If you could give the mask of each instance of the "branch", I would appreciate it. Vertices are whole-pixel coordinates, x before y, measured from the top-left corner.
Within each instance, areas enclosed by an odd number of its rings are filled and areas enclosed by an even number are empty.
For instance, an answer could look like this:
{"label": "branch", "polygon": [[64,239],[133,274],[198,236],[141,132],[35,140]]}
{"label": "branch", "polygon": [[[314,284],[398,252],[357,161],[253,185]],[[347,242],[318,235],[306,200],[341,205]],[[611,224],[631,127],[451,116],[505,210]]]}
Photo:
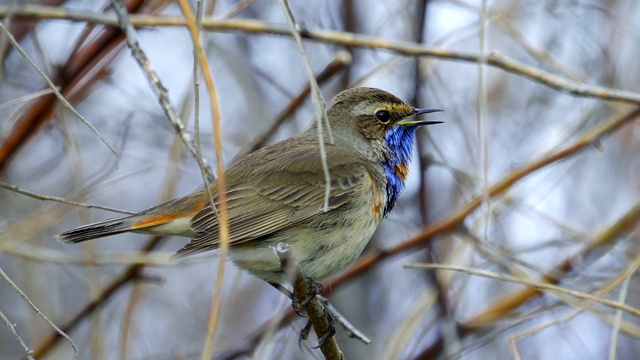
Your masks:
{"label": "branch", "polygon": [[[64,332],[67,333],[72,331],[87,317],[97,310],[111,298],[122,287],[140,276],[145,264],[137,264],[128,267],[122,274],[118,276],[106,286],[81,310],[66,323],[59,328]],[[43,340],[33,352],[33,356],[37,359],[44,358],[62,338],[61,334],[57,332],[51,334]],[[148,242],[142,251],[149,252],[159,245],[163,237],[156,236]]]}
{"label": "branch", "polygon": [[[174,129],[189,151],[197,161],[198,157],[196,148],[193,142],[192,136],[186,131],[184,123],[177,114],[170,102],[168,96],[168,92],[155,71],[145,53],[140,46],[134,29],[130,21],[129,14],[119,1],[115,0],[111,2],[118,16],[118,23],[126,37],[127,42],[131,50],[131,54],[139,65],[146,77],[163,110],[173,126]],[[211,179],[215,178],[214,174],[210,166],[203,160],[205,170]]]}
{"label": "branch", "polygon": [[[411,42],[395,41],[347,32],[326,30],[309,30],[303,29],[298,32],[302,38],[343,46],[388,50],[403,55],[425,57],[474,63],[485,63],[489,65],[542,84],[553,89],[581,97],[630,103],[640,105],[640,93],[586,84],[568,79],[512,59],[496,52],[483,55],[476,53],[454,51],[438,47],[427,46]],[[118,27],[118,21],[113,15],[101,15],[90,12],[43,6],[25,5],[10,11],[15,18],[40,20],[45,19],[62,19],[80,22],[88,22]],[[289,28],[261,21],[249,19],[217,19],[207,18],[202,21],[202,28],[211,31],[238,31],[250,33],[292,36]],[[183,17],[167,16],[131,15],[131,22],[134,27],[187,26]],[[10,9],[6,7],[0,7],[0,17],[8,15]]]}
{"label": "branch", "polygon": [[8,29],[7,30],[0,21],[0,28],[5,34],[9,41],[27,63],[41,76],[55,96],[62,104],[94,133],[109,149],[116,157],[116,168],[118,167],[119,155],[115,149],[102,135],[98,130],[75,109],[58,89],[58,87],[35,63],[22,48],[15,39]]}
{"label": "branch", "polygon": [[[448,217],[425,227],[422,232],[407,240],[389,249],[370,252],[361,256],[359,260],[346,272],[330,281],[333,288],[345,282],[362,274],[370,268],[378,264],[385,259],[426,244],[436,235],[456,230],[470,214],[474,212],[487,198],[487,194],[482,194],[472,199],[468,204],[455,211]],[[596,143],[603,137],[610,134],[624,125],[636,119],[640,114],[640,106],[626,114],[616,117],[595,128],[564,149],[550,154],[524,167],[514,170],[489,188],[489,197],[493,198],[505,192],[522,179],[545,167],[570,157]]]}
{"label": "branch", "polygon": [[540,280],[531,280],[509,275],[486,271],[479,270],[463,266],[444,264],[406,264],[404,267],[408,269],[434,269],[447,270],[465,273],[476,276],[505,281],[526,286],[528,290],[532,290],[539,294],[543,291],[548,291],[562,293],[581,299],[588,300],[593,303],[599,303],[610,307],[614,309],[626,312],[640,318],[640,310],[616,301],[603,298],[580,291],[552,284],[548,280],[544,278]]}
{"label": "branch", "polygon": [[[262,134],[258,135],[250,146],[240,151],[233,159],[240,159],[264,146],[266,142],[270,139],[288,118],[300,107],[311,92],[310,84],[308,81],[304,88],[276,117],[269,129]],[[341,70],[351,64],[352,60],[351,54],[345,50],[340,50],[332,61],[319,73],[315,76],[315,80],[318,84],[322,84],[330,79]]]}
{"label": "branch", "polygon": [[129,215],[134,214],[134,212],[103,206],[84,203],[68,200],[58,197],[43,195],[24,190],[14,185],[8,184],[0,181],[0,187],[38,200],[58,202],[70,205],[87,208],[88,209],[93,208],[105,210]]}
{"label": "branch", "polygon": [[30,350],[28,346],[25,342],[20,336],[11,321],[6,317],[2,311],[0,311],[0,320],[5,324],[11,333],[18,342],[25,353],[28,360],[35,360],[32,350]]}
{"label": "branch", "polygon": [[[76,360],[78,359],[78,350],[75,344],[71,338],[66,334],[67,331],[62,330],[57,326],[43,314],[18,286],[8,277],[4,271],[0,267],[0,275],[27,304],[44,320],[55,330],[55,335],[57,339],[64,338],[68,342],[73,350],[74,354],[73,359]],[[28,351],[28,355],[33,358],[39,358],[35,352]]]}

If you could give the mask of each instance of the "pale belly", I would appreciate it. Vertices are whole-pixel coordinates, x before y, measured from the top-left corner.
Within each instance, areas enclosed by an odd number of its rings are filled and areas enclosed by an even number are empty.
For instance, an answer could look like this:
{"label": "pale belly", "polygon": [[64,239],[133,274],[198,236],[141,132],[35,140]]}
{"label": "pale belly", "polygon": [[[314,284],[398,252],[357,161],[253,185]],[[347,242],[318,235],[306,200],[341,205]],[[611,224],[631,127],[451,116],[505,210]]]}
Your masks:
{"label": "pale belly", "polygon": [[[267,239],[249,242],[241,246],[235,246],[230,249],[231,259],[239,266],[268,281],[282,282],[282,278],[274,273],[281,271],[281,264],[274,250],[279,243],[286,243],[291,248],[294,257],[302,269],[304,275],[312,278],[316,281],[321,281],[344,270],[358,258],[375,232],[381,220],[381,216],[372,211],[374,207],[369,203],[364,206],[355,206],[349,211],[337,211],[333,210],[320,216],[311,223],[305,226],[299,226],[284,230]],[[377,198],[376,203],[385,199]]]}

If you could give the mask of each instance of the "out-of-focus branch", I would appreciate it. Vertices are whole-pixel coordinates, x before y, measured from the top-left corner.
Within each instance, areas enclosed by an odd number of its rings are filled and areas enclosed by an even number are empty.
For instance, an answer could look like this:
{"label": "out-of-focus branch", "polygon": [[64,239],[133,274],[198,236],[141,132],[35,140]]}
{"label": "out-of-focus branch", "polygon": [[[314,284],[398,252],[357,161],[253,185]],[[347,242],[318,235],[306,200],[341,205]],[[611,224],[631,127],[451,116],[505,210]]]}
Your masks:
{"label": "out-of-focus branch", "polygon": [[541,290],[547,289],[540,284],[556,284],[561,280],[561,276],[573,270],[576,265],[580,263],[580,260],[586,257],[591,253],[614,241],[623,233],[633,228],[640,220],[640,202],[632,208],[614,224],[598,234],[593,239],[587,246],[578,253],[568,258],[556,266],[536,282],[539,286],[530,286],[525,289],[503,297],[495,304],[466,322],[464,326],[474,327],[483,326],[493,323],[502,318],[508,313],[519,307],[524,303],[542,294]]}
{"label": "out-of-focus branch", "polygon": [[324,132],[326,130],[330,144],[333,143],[332,131],[329,122],[326,111],[326,105],[320,89],[314,77],[313,73],[302,39],[299,28],[295,21],[287,0],[279,0],[279,2],[284,14],[291,33],[295,41],[301,56],[308,79],[309,83],[316,116],[316,128],[320,158],[325,180],[325,191],[323,211],[328,211],[331,185],[331,178],[325,149]]}
{"label": "out-of-focus branch", "polygon": [[625,304],[615,301],[603,298],[583,292],[552,284],[545,278],[539,281],[525,279],[514,276],[479,270],[467,267],[447,264],[407,264],[404,268],[413,269],[430,269],[447,270],[465,273],[472,275],[524,285],[538,293],[546,291],[562,293],[578,298],[605,305],[617,310],[623,311],[640,318],[640,310]]}
{"label": "out-of-focus branch", "polygon": [[[564,275],[573,270],[576,264],[591,253],[611,243],[620,237],[622,233],[630,231],[640,222],[640,204],[639,202],[613,224],[597,234],[589,244],[579,252],[569,257],[549,271],[539,279],[531,284],[527,283],[529,287],[501,298],[482,312],[459,326],[461,336],[476,332],[505,318],[514,310],[531,300],[543,294],[543,290],[553,290],[564,289],[554,285],[558,283]],[[601,298],[604,294],[600,293],[591,298],[577,295],[570,289],[562,290],[569,295],[577,296],[592,302],[600,302],[609,306],[640,316],[640,310]],[[443,339],[439,338],[414,359],[429,359],[442,348]],[[622,310],[618,305],[626,307]],[[523,280],[514,276],[514,279]]]}
{"label": "out-of-focus branch", "polygon": [[[116,28],[102,28],[98,33],[91,37],[91,41],[77,46],[67,59],[64,65],[58,68],[56,76],[51,79],[54,85],[51,89],[60,88],[59,92],[67,101],[72,102],[77,100],[100,78],[106,74],[106,69],[121,48],[123,37]],[[28,104],[0,145],[0,168],[4,166],[13,154],[32,136],[56,114],[56,94],[47,94]],[[138,11],[143,0],[128,0],[125,5],[130,12]],[[5,11],[2,16],[12,13],[17,9],[2,7]],[[43,7],[47,9],[60,9],[53,7]]]}
{"label": "out-of-focus branch", "polygon": [[[78,358],[78,350],[75,344],[71,338],[67,334],[68,331],[63,330],[57,326],[44,315],[26,295],[4,272],[0,267],[0,275],[27,304],[44,320],[55,330],[55,336],[59,339],[64,338],[70,345],[73,350],[74,356],[73,355],[74,360]],[[28,354],[35,358],[39,358],[38,357],[35,352],[31,352]]]}
{"label": "out-of-focus branch", "polygon": [[[456,51],[409,42],[395,41],[359,34],[338,31],[301,29],[299,32],[301,37],[322,42],[352,47],[383,49],[409,56],[425,56],[434,58],[475,63],[481,62],[542,84],[551,88],[577,96],[612,101],[626,102],[640,105],[640,93],[626,91],[591,85],[565,78],[512,59],[496,52],[483,56],[476,53]],[[108,15],[100,15],[90,12],[40,6],[27,5],[13,10],[12,14],[17,18],[36,19],[64,19],[74,21],[89,22],[117,26],[118,22],[114,16]],[[207,18],[202,21],[203,28],[210,31],[240,31],[250,33],[292,36],[289,28],[261,21],[248,19],[226,19],[222,20]],[[159,16],[140,15],[131,17],[131,23],[137,27],[160,26],[186,26],[185,18],[169,16]],[[0,7],[0,17],[9,12],[6,7]]]}
{"label": "out-of-focus branch", "polygon": [[[28,22],[30,21],[21,20],[13,21],[11,11],[12,8],[18,8],[16,2],[12,2],[7,7],[9,11],[6,17],[3,17],[6,25],[10,30],[14,37],[19,41],[32,30],[35,24]],[[0,58],[3,62],[13,47],[8,46],[4,39],[0,39]],[[66,0],[40,0],[34,1],[41,5],[54,6],[63,4]]]}
{"label": "out-of-focus branch", "polygon": [[[202,10],[202,1],[198,2],[198,14],[197,19],[190,5],[186,0],[179,0],[178,4],[187,22],[187,26],[193,43],[195,60],[194,76],[196,81],[196,92],[199,89],[197,85],[198,69],[202,72],[207,91],[209,95],[216,160],[216,167],[218,174],[216,182],[219,202],[216,209],[212,190],[203,174],[203,178],[205,182],[211,208],[218,214],[219,250],[220,257],[218,265],[213,298],[211,302],[205,342],[201,356],[203,360],[209,359],[213,351],[213,343],[221,312],[222,288],[230,239],[227,208],[226,185],[223,156],[221,122],[221,115],[217,91],[213,80],[213,76],[208,59],[202,45],[200,37]],[[199,128],[199,121],[198,109],[196,109],[196,128]],[[202,165],[202,157],[197,138],[199,159]],[[196,105],[199,99],[196,94]]]}
{"label": "out-of-focus branch", "polygon": [[[239,152],[234,159],[240,159],[264,146],[265,144],[291,115],[295,110],[301,106],[310,93],[310,86],[308,82],[302,91],[277,115],[270,128],[262,134],[255,138],[254,142],[246,149]],[[321,84],[327,81],[338,72],[351,64],[352,58],[350,53],[345,50],[339,50],[335,57],[315,78],[317,83]]]}
{"label": "out-of-focus branch", "polygon": [[[125,285],[139,277],[145,265],[143,264],[137,264],[128,267],[123,273],[115,278],[98,293],[96,297],[86,304],[82,310],[81,310],[63,325],[59,327],[63,332],[68,333],[72,332],[81,322],[95,311],[101,306],[108,302],[115,293]],[[62,338],[60,334],[56,332],[51,334],[47,337],[37,346],[33,352],[33,356],[37,359],[42,358],[53,349],[53,348]],[[145,246],[142,251],[149,252],[158,246],[163,238],[158,236],[151,239]]]}
{"label": "out-of-focus branch", "polygon": [[87,208],[87,209],[92,208],[100,209],[124,214],[134,214],[134,212],[119,209],[98,205],[96,205],[67,200],[63,198],[39,194],[22,189],[14,185],[3,183],[5,182],[0,182],[0,187],[35,199],[46,201],[51,201],[63,203],[70,205]]}
{"label": "out-of-focus branch", "polygon": [[[385,259],[423,245],[431,240],[433,236],[443,233],[453,231],[463,224],[464,220],[482,204],[487,195],[479,195],[471,200],[468,204],[453,213],[448,217],[425,227],[423,231],[410,239],[386,250],[373,251],[363,255],[347,272],[329,281],[333,288],[363,273],[373,266]],[[626,114],[615,117],[592,130],[564,149],[553,153],[533,162],[529,165],[512,171],[489,189],[489,196],[493,198],[505,192],[518,182],[529,175],[547,166],[570,157],[597,142],[603,137],[611,133],[640,116],[640,106]]]}
{"label": "out-of-focus branch", "polygon": [[[386,259],[404,252],[426,244],[436,235],[456,230],[470,214],[480,206],[485,196],[481,195],[471,200],[467,205],[456,211],[450,216],[433,224],[426,226],[422,232],[406,241],[399,244],[392,248],[385,250],[372,251],[362,255],[358,261],[346,272],[326,282],[325,290],[333,289],[363,274],[371,268],[379,264]],[[496,184],[490,188],[489,196],[494,197],[503,193],[520,180],[538,170],[556,162],[572,156],[596,142],[604,136],[609,134],[640,116],[640,107],[626,114],[613,118],[586,134],[563,150],[553,153],[525,167],[513,171]],[[428,359],[432,355],[438,353],[442,347],[442,341],[437,341],[417,358]],[[257,342],[259,332],[247,342],[252,344]],[[530,291],[534,293],[538,291],[531,289],[526,289],[522,291]],[[465,333],[464,328],[461,334]]]}
{"label": "out-of-focus branch", "polygon": [[[29,63],[44,80],[53,94],[61,103],[93,132],[109,149],[116,157],[116,163],[117,163],[119,156],[117,152],[113,147],[90,122],[83,117],[69,102],[58,89],[58,87],[35,63],[26,53],[18,43],[10,32],[9,32],[0,21],[0,30],[4,31],[9,41],[27,63]],[[10,154],[5,151],[1,153],[2,158],[7,158]]]}
{"label": "out-of-focus branch", "polygon": [[[139,64],[160,104],[176,133],[181,139],[194,158],[198,160],[197,151],[191,135],[185,129],[184,124],[169,101],[168,92],[164,86],[138,42],[136,33],[130,21],[130,16],[119,1],[115,0],[112,3],[118,15],[120,28],[125,35],[133,57]],[[203,160],[203,165],[208,175],[212,179],[216,178],[213,171],[209,165]]]}

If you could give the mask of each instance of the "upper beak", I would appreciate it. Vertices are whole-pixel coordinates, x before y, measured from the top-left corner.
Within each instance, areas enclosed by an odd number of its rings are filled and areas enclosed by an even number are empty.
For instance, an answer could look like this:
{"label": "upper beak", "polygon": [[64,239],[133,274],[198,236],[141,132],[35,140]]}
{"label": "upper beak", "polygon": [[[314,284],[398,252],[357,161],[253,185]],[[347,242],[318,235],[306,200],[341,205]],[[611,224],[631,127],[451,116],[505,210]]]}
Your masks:
{"label": "upper beak", "polygon": [[440,109],[428,108],[416,108],[412,115],[396,124],[402,126],[407,126],[409,125],[413,126],[430,125],[444,123],[441,121],[429,121],[425,120],[413,119],[413,116],[417,115],[431,113],[436,112],[440,112],[444,111]]}

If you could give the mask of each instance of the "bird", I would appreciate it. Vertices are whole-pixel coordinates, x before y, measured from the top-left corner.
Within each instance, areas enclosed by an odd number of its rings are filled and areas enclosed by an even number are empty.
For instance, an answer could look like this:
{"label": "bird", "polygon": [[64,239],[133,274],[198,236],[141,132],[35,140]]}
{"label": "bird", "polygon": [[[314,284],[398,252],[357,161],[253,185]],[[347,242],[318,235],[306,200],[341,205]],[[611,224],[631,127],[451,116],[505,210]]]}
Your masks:
{"label": "bird", "polygon": [[[274,254],[274,247],[286,243],[304,275],[316,281],[326,279],[344,270],[358,258],[382,221],[391,211],[405,186],[412,156],[416,131],[420,126],[443,123],[417,119],[418,115],[442,111],[434,108],[416,108],[408,105],[393,94],[377,88],[357,87],[345,90],[335,96],[326,111],[330,133],[323,136],[323,150],[319,147],[318,124],[314,124],[302,133],[256,151],[239,160],[225,171],[226,183],[224,190],[228,219],[230,259],[238,266],[275,286],[284,283],[280,259]],[[214,183],[209,186],[215,206],[213,208],[206,188],[126,217],[106,220],[76,228],[56,235],[57,240],[63,243],[77,243],[88,240],[128,232],[158,235],[184,236],[192,239],[175,255],[180,257],[216,249],[220,246],[218,206],[220,199],[218,185]]]}

